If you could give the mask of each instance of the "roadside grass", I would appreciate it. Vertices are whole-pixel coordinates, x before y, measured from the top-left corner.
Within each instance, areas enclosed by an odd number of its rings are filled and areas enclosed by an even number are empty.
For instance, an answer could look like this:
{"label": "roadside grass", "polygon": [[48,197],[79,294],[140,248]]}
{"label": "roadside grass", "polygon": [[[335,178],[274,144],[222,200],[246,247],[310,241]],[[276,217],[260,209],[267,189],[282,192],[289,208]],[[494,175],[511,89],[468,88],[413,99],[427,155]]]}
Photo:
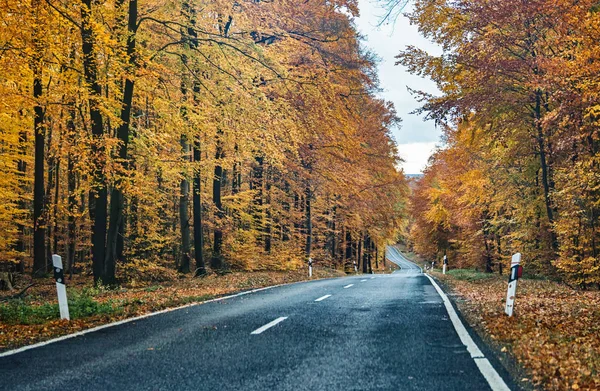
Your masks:
{"label": "roadside grass", "polygon": [[477,281],[493,279],[498,278],[495,274],[487,273],[473,269],[451,269],[447,271],[447,274],[457,280],[473,282]]}
{"label": "roadside grass", "polygon": [[[0,305],[0,322],[12,325],[27,325],[42,324],[46,322],[59,319],[59,309],[57,303],[44,303],[40,305],[36,305],[29,299],[16,299]],[[84,290],[71,292],[68,299],[69,311],[71,319],[79,319],[95,315],[108,315],[117,314],[123,311],[123,307],[111,300],[104,302],[99,302],[94,299],[92,290],[85,289]]]}
{"label": "roadside grass", "polygon": [[[241,291],[307,280],[306,270],[272,272],[236,272],[221,276],[213,274],[200,278],[178,276],[168,281],[129,284],[113,289],[102,287],[93,287],[90,277],[77,276],[72,280],[67,282],[67,293],[69,301],[70,321],[60,320],[54,281],[50,278],[36,281],[36,285],[28,290],[24,298],[15,299],[10,297],[10,292],[1,292],[5,296],[0,298],[0,351],[24,346],[108,323],[165,309],[203,301]],[[345,276],[343,272],[327,268],[314,268],[313,279]],[[25,286],[31,282],[27,280],[20,283]]]}

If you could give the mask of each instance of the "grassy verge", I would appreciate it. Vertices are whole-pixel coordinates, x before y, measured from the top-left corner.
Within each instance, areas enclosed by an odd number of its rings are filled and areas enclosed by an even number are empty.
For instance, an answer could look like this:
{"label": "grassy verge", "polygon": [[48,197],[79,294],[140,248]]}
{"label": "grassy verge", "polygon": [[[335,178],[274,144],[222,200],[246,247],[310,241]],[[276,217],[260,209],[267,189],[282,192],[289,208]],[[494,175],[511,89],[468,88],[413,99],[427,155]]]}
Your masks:
{"label": "grassy verge", "polygon": [[[71,321],[60,321],[55,286],[52,279],[37,281],[35,286],[29,290],[24,298],[11,299],[5,294],[0,303],[0,351],[27,345],[115,321],[194,302],[198,302],[241,291],[304,280],[308,278],[305,270],[280,272],[263,272],[233,273],[222,276],[211,275],[201,278],[184,277],[145,286],[125,287],[113,290],[92,287],[89,278],[78,277],[67,283]],[[344,276],[342,272],[324,268],[315,268],[313,279]]]}
{"label": "grassy verge", "polygon": [[504,304],[508,277],[482,273],[471,270],[452,270],[444,276],[436,270],[432,274],[454,293],[460,311],[481,337],[501,352],[508,354],[522,366],[527,374],[520,381],[528,388],[551,390],[600,390],[600,291],[578,291],[552,281],[523,278],[518,284],[514,316],[510,318],[504,315]]}

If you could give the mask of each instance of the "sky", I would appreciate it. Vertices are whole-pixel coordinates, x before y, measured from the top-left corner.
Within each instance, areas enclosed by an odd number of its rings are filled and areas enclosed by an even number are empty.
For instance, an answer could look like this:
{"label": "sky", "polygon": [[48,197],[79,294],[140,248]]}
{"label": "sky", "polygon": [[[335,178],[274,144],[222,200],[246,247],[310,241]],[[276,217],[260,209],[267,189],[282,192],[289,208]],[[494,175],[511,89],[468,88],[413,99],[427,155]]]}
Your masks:
{"label": "sky", "polygon": [[430,155],[440,140],[441,130],[435,127],[433,121],[424,121],[421,115],[409,114],[420,105],[408,91],[407,87],[435,94],[439,92],[432,81],[409,74],[403,66],[395,64],[395,56],[408,45],[413,45],[434,54],[439,54],[441,49],[420,35],[416,26],[411,26],[408,19],[402,15],[398,17],[395,23],[377,27],[380,18],[384,12],[382,8],[376,4],[374,0],[359,0],[360,16],[355,21],[358,31],[367,38],[363,44],[381,59],[378,65],[380,84],[383,90],[379,95],[383,98],[394,103],[398,114],[402,119],[401,128],[393,130],[393,134],[398,146],[400,155],[404,160],[402,167],[406,174],[419,174],[425,166]]}

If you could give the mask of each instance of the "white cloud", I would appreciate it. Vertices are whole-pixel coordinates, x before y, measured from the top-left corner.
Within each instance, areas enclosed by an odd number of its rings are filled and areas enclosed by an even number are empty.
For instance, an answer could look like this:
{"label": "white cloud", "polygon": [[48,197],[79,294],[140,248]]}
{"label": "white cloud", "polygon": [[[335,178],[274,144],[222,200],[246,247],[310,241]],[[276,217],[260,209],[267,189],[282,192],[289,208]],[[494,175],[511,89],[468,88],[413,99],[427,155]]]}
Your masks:
{"label": "white cloud", "polygon": [[435,150],[438,143],[434,142],[420,142],[418,143],[413,143],[399,144],[398,147],[399,155],[405,161],[400,165],[404,170],[405,174],[420,174],[426,166],[430,156]]}

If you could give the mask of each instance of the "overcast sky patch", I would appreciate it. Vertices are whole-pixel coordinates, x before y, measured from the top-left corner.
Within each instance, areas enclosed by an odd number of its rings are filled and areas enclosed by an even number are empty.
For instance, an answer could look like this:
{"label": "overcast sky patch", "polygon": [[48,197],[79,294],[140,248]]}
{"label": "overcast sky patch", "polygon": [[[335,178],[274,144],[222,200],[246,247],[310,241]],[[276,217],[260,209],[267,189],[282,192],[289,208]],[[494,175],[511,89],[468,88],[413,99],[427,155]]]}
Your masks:
{"label": "overcast sky patch", "polygon": [[435,127],[433,121],[424,121],[421,115],[409,114],[420,106],[416,100],[409,92],[407,87],[435,94],[440,93],[432,81],[409,74],[404,67],[395,64],[395,56],[408,45],[413,45],[434,54],[439,54],[442,50],[420,35],[416,26],[411,26],[408,19],[401,14],[394,25],[385,25],[377,27],[380,18],[384,11],[372,0],[360,0],[359,4],[361,16],[355,20],[358,30],[366,39],[364,45],[378,56],[382,60],[378,65],[380,82],[382,89],[381,97],[394,103],[398,114],[402,119],[402,125],[400,129],[394,129],[393,134],[398,144],[401,156],[405,161],[403,167],[406,174],[415,174],[420,172],[427,162],[433,146],[440,140],[441,130]]}

